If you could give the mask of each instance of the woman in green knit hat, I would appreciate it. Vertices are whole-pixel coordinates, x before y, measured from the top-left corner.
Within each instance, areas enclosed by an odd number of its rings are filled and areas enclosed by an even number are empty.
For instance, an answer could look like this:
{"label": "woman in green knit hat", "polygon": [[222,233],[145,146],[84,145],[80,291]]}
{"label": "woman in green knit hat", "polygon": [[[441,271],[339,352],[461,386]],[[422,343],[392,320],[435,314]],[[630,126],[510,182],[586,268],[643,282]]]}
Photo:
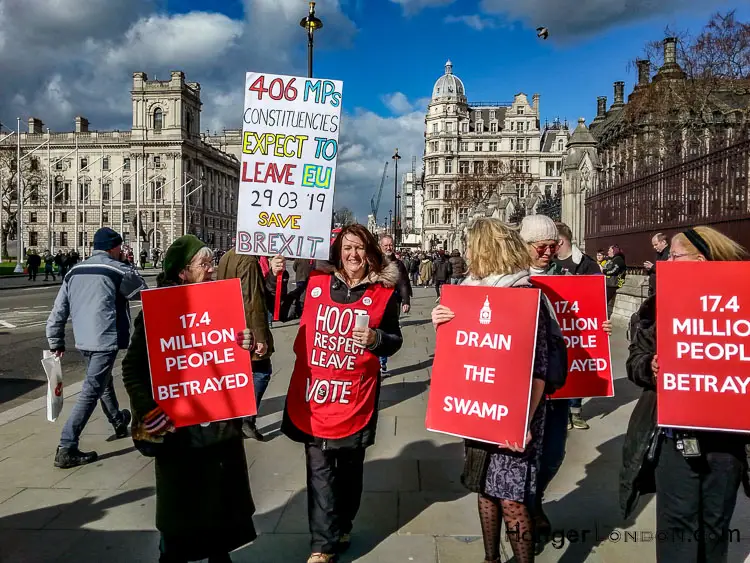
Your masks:
{"label": "woman in green knit hat", "polygon": [[[231,562],[230,552],[254,540],[256,535],[252,519],[255,509],[251,494],[241,428],[241,419],[223,421],[175,429],[171,421],[153,399],[143,318],[141,312],[135,320],[132,341],[123,362],[123,381],[130,398],[134,418],[133,437],[142,452],[147,444],[155,458],[157,508],[156,513],[156,527],[161,532],[160,563],[178,563],[206,559],[211,563]],[[162,273],[157,277],[157,288],[212,281],[214,267],[212,251],[194,235],[186,235],[175,240],[164,256]],[[244,334],[243,344],[252,340],[248,334]]]}

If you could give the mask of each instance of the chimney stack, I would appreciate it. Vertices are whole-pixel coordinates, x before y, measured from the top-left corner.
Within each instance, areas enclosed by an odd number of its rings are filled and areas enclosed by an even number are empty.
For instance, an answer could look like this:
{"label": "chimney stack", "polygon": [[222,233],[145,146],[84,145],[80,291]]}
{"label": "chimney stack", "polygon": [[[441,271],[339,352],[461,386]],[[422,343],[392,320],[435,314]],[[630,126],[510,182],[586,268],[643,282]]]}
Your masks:
{"label": "chimney stack", "polygon": [[614,98],[613,107],[622,107],[624,104],[624,82],[620,81],[614,82]]}
{"label": "chimney stack", "polygon": [[636,61],[638,72],[638,79],[637,86],[639,87],[648,86],[650,79],[650,60],[638,60]]}
{"label": "chimney stack", "polygon": [[76,126],[75,133],[81,133],[88,132],[89,122],[86,118],[78,115],[75,119]]}
{"label": "chimney stack", "polygon": [[594,121],[600,121],[606,117],[606,110],[607,96],[598,96],[597,99],[597,114]]}
{"label": "chimney stack", "polygon": [[28,118],[28,130],[30,134],[39,134],[43,133],[43,123],[40,119],[35,117]]}
{"label": "chimney stack", "polygon": [[676,65],[677,61],[676,50],[677,38],[673,37],[669,37],[663,40],[664,52],[664,66]]}

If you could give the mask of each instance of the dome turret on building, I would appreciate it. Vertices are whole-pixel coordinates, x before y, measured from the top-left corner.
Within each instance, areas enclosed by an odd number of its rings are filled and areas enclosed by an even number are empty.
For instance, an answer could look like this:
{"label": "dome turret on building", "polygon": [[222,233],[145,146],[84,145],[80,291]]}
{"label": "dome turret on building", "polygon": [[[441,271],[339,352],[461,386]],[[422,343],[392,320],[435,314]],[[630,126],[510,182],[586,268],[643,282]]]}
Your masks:
{"label": "dome turret on building", "polygon": [[432,101],[455,101],[466,102],[465,90],[463,82],[457,76],[453,74],[453,65],[449,59],[445,65],[445,74],[438,79],[433,87]]}

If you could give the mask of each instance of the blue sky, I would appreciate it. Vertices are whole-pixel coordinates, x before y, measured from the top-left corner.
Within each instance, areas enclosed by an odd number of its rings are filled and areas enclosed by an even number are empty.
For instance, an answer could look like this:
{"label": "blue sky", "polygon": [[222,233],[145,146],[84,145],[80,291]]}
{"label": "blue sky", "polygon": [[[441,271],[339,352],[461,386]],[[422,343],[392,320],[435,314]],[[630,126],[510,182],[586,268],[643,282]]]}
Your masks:
{"label": "blue sky", "polygon": [[[315,75],[344,80],[344,101],[335,202],[351,208],[364,221],[384,163],[398,146],[407,168],[413,157],[422,160],[425,105],[448,57],[453,61],[455,73],[464,81],[469,101],[509,101],[518,92],[541,94],[542,119],[593,119],[598,95],[606,95],[611,105],[613,81],[626,81],[626,94],[633,90],[634,72],[627,65],[642,53],[646,41],[663,39],[665,26],[697,32],[714,12],[737,8],[739,20],[750,21],[750,4],[736,0],[507,0],[319,0],[317,9],[326,26],[316,36]],[[213,131],[241,126],[244,73],[249,70],[302,75],[306,72],[306,37],[298,22],[307,12],[306,0],[28,0],[3,3],[0,12],[0,122],[15,124],[15,117],[38,117],[54,131],[72,130],[75,115],[85,115],[94,130],[128,129],[132,120],[130,94],[133,71],[145,71],[151,77],[165,78],[171,70],[183,70],[188,80],[202,83],[201,129]],[[534,29],[540,25],[549,27],[549,40],[539,40]],[[393,205],[384,194],[383,207]]]}

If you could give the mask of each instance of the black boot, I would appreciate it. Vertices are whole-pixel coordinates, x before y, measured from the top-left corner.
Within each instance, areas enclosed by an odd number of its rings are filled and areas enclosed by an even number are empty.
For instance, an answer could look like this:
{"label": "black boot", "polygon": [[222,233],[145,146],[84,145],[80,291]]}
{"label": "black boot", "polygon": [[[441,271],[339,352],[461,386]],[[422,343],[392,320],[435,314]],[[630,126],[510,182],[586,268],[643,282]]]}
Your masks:
{"label": "black boot", "polygon": [[128,436],[128,430],[132,417],[130,411],[126,409],[122,409],[122,422],[114,426],[116,438],[120,439]]}
{"label": "black boot", "polygon": [[77,447],[65,448],[58,447],[55,457],[54,463],[54,467],[66,469],[88,464],[94,462],[99,458],[96,452],[82,452]]}
{"label": "black boot", "polygon": [[260,432],[257,428],[255,420],[245,419],[242,423],[242,431],[245,438],[249,438],[254,439],[260,442],[264,442],[265,438]]}

